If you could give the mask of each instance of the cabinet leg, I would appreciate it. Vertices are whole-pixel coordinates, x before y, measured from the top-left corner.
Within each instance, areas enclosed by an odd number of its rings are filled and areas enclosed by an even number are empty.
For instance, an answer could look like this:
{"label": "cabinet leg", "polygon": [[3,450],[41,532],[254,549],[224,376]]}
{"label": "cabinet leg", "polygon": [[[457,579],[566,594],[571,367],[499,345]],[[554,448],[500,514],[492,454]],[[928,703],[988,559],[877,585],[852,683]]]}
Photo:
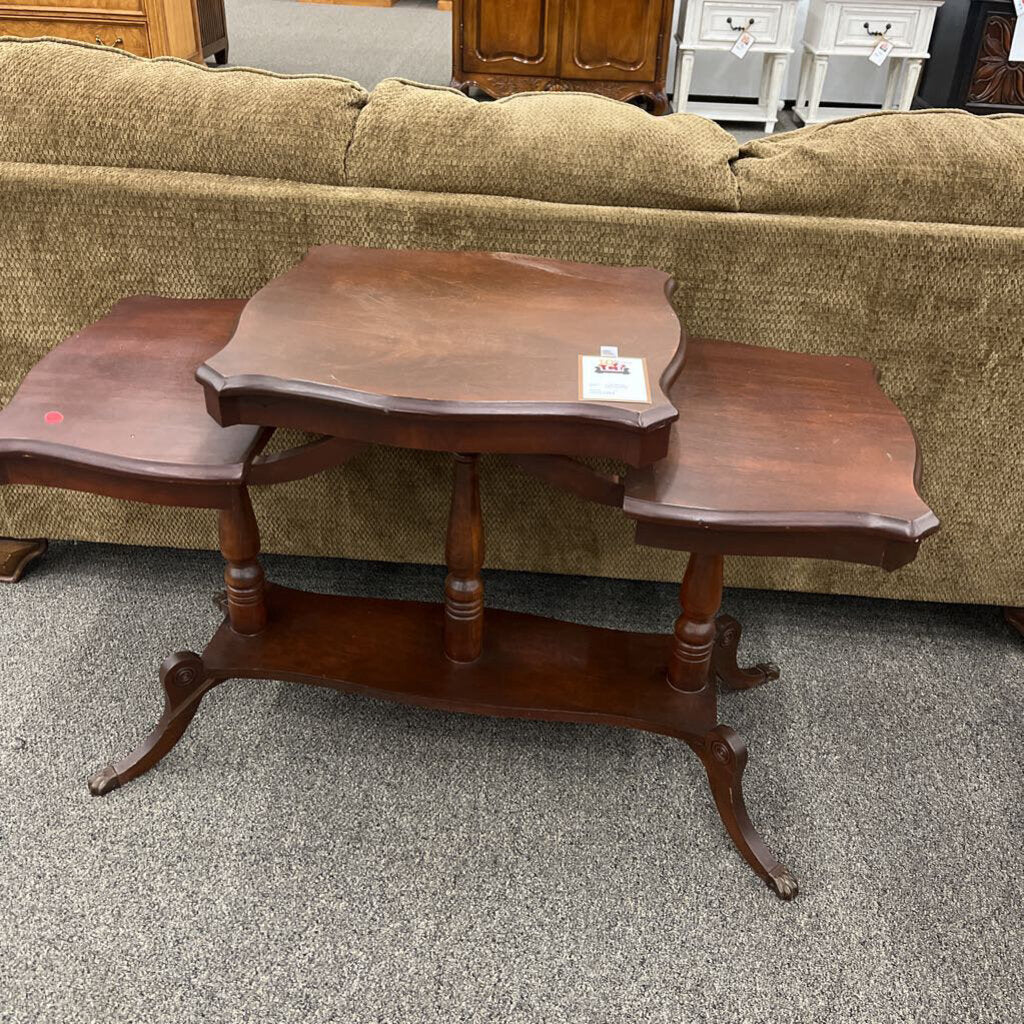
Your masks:
{"label": "cabinet leg", "polygon": [[773,55],[769,53],[765,53],[762,57],[760,84],[758,98],[758,104],[767,111],[769,88],[772,67]]}
{"label": "cabinet leg", "polygon": [[754,827],[745,806],[742,790],[742,777],[747,761],[747,746],[742,736],[727,725],[719,725],[701,738],[688,739],[687,743],[702,761],[720,817],[740,853],[755,872],[782,900],[792,900],[798,893],[798,883],[791,871],[773,854]]}
{"label": "cabinet leg", "polygon": [[765,133],[770,135],[775,129],[779,111],[782,105],[782,94],[789,58],[785,55],[766,55],[766,63],[769,69],[766,92],[764,103],[766,111]]}
{"label": "cabinet leg", "polygon": [[686,111],[691,82],[694,63],[694,51],[680,48],[677,52],[677,58],[673,99],[676,112],[682,112]]}
{"label": "cabinet leg", "polygon": [[1004,607],[1004,616],[1007,623],[1013,627],[1024,637],[1024,607]]}
{"label": "cabinet leg", "polygon": [[484,557],[484,534],[480,502],[477,455],[457,453],[454,457],[454,477],[446,543],[446,558],[448,573],[445,582],[444,647],[448,657],[455,662],[471,662],[481,654],[483,639],[483,611],[484,589],[481,573]]}
{"label": "cabinet leg", "polygon": [[903,59],[890,57],[886,81],[886,85],[882,109],[894,109],[899,91],[901,74],[903,70]]}
{"label": "cabinet leg", "polygon": [[35,539],[25,540],[0,538],[0,583],[15,583],[20,580],[30,565],[45,554],[49,543],[44,539]]}
{"label": "cabinet leg", "polygon": [[907,111],[911,109],[914,97],[916,96],[918,84],[924,60],[915,58],[909,58],[903,61],[906,66],[903,78],[898,110]]}
{"label": "cabinet leg", "polygon": [[828,67],[828,56],[813,56],[810,77],[807,112],[805,118],[805,123],[812,123],[818,120],[820,103]]}
{"label": "cabinet leg", "polygon": [[219,681],[207,675],[201,658],[193,652],[178,652],[165,660],[160,669],[160,680],[165,692],[165,709],[159,721],[142,743],[122,759],[105,767],[89,778],[88,787],[94,796],[106,795],[153,767],[173,748],[183,735],[196,712],[203,697]]}
{"label": "cabinet leg", "polygon": [[809,89],[811,69],[813,62],[813,56],[810,51],[805,49],[802,54],[797,96],[795,104],[795,111],[803,116],[803,109],[807,102]]}
{"label": "cabinet leg", "polygon": [[226,563],[224,574],[227,599],[227,613],[233,631],[245,635],[259,634],[266,626],[265,583],[264,572],[259,560],[260,542],[259,532],[247,489],[241,486],[233,493],[230,505],[220,510],[218,519],[220,547]]}

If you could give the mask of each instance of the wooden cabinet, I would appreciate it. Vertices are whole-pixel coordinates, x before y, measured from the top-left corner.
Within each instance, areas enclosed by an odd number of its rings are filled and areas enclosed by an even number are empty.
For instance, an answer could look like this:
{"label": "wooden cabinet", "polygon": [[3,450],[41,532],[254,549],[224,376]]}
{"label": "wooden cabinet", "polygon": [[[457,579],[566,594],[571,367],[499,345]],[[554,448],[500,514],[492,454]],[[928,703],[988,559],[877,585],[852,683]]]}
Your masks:
{"label": "wooden cabinet", "polygon": [[455,0],[453,10],[453,85],[467,92],[474,85],[495,98],[525,91],[566,90],[597,92],[622,100],[643,96],[654,113],[668,112],[665,83],[672,0]]}
{"label": "wooden cabinet", "polygon": [[118,47],[141,56],[175,56],[196,61],[202,61],[202,48],[195,0],[79,0],[0,0],[0,35],[24,37],[53,36]]}

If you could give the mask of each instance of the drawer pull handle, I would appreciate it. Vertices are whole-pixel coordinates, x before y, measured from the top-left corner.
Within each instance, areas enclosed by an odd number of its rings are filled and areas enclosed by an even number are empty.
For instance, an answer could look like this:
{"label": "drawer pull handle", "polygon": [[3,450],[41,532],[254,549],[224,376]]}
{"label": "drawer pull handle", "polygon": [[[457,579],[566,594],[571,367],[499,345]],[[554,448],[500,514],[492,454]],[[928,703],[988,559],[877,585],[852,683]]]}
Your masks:
{"label": "drawer pull handle", "polygon": [[113,47],[122,47],[124,42],[123,37],[117,36],[112,44],[104,44],[100,36],[97,34],[95,38],[96,45],[109,45]]}
{"label": "drawer pull handle", "polygon": [[752,16],[745,26],[734,25],[730,15],[726,20],[727,23],[733,31],[741,32],[749,30],[755,24],[755,20]]}
{"label": "drawer pull handle", "polygon": [[885,36],[892,27],[892,23],[887,23],[884,30],[872,31],[868,22],[864,22],[863,26],[870,36],[878,37]]}

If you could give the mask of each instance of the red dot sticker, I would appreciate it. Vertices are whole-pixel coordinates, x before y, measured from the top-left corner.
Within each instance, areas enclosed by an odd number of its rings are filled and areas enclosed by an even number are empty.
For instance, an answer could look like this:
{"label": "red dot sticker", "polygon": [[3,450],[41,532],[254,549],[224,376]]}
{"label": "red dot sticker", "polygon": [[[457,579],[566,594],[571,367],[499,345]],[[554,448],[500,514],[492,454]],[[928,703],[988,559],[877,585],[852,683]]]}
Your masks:
{"label": "red dot sticker", "polygon": [[47,411],[43,417],[46,424],[58,424],[62,422],[64,418],[63,414],[58,411]]}

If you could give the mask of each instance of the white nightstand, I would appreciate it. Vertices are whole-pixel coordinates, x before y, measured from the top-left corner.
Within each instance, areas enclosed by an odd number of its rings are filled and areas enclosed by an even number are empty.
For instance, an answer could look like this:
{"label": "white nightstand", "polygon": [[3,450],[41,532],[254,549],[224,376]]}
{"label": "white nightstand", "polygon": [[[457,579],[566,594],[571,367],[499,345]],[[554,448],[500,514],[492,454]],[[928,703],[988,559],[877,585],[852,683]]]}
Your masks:
{"label": "white nightstand", "polygon": [[[676,34],[677,50],[674,102],[676,111],[690,111],[718,121],[763,121],[766,134],[773,130],[781,107],[789,55],[793,52],[796,23],[797,0],[759,0],[749,3],[720,0],[682,0]],[[696,51],[730,51],[743,30],[748,30],[755,39],[744,59],[750,60],[753,54],[762,54],[762,73],[758,102],[687,103]]]}
{"label": "white nightstand", "polygon": [[895,46],[888,59],[885,98],[881,109],[909,110],[915,95],[923,63],[929,56],[928,50],[937,10],[944,0],[863,0],[859,2],[843,2],[839,0],[810,0],[804,36],[800,80],[794,113],[808,124],[864,113],[864,108],[829,108],[824,116],[818,111],[830,56],[857,56],[863,61],[864,74],[883,73],[884,69],[869,63],[867,59],[882,34]]}

